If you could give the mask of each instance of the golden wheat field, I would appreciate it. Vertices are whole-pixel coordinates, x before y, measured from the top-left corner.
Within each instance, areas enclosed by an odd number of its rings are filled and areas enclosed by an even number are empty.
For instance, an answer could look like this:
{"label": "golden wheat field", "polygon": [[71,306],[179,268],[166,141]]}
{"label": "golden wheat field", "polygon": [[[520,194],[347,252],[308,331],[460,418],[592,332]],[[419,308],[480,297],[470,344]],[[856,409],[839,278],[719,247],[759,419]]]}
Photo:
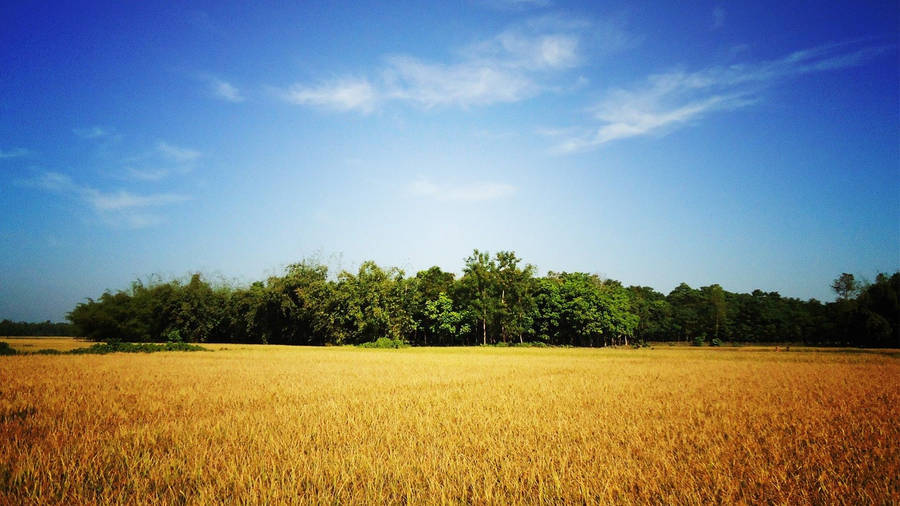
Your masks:
{"label": "golden wheat field", "polygon": [[778,352],[762,349],[559,349],[419,348],[396,350],[207,345],[214,352],[0,357],[0,504],[175,503],[366,503],[489,503],[895,503],[900,501],[900,407],[900,358],[894,353],[850,353],[812,350]]}
{"label": "golden wheat field", "polygon": [[0,341],[7,342],[12,349],[21,352],[34,352],[45,349],[51,349],[64,352],[79,348],[88,347],[94,343],[87,340],[68,337],[3,337]]}

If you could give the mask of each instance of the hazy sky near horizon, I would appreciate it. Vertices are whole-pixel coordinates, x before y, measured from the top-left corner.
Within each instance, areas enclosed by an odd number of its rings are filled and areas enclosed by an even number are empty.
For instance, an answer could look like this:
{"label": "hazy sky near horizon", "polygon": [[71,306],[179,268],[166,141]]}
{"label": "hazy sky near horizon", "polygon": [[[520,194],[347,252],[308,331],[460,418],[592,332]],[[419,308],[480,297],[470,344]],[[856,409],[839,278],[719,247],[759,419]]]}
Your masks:
{"label": "hazy sky near horizon", "polygon": [[0,318],[59,321],[78,302],[152,274],[179,276],[198,271],[247,283],[278,272],[289,263],[314,255],[336,268],[353,269],[367,258],[414,273],[433,264],[457,273],[472,250],[512,250],[540,270],[593,272],[667,293],[682,280],[695,287],[716,283],[731,291],[774,290],[786,296],[832,300],[828,284],[843,271],[869,277],[900,269],[900,116],[897,2],[702,1],[647,7],[628,2],[564,2],[552,0],[473,0],[455,2],[224,2],[57,3],[14,2],[0,8]]}

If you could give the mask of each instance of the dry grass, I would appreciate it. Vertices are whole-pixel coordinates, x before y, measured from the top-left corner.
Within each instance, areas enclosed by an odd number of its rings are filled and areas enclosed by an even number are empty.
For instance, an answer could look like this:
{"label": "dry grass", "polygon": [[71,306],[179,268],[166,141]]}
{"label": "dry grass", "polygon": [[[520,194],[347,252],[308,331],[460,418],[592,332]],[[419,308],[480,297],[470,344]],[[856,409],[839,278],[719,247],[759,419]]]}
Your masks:
{"label": "dry grass", "polygon": [[64,352],[74,349],[88,347],[95,343],[87,340],[68,337],[1,337],[0,341],[9,343],[11,348],[20,352],[33,352],[45,349],[51,349]]}
{"label": "dry grass", "polygon": [[211,345],[216,353],[170,353],[94,356],[0,356],[0,503],[278,503],[762,503],[887,503],[900,501],[900,424],[900,359],[889,354],[805,352],[774,353],[724,349],[585,350],[569,349],[428,349],[376,350]]}

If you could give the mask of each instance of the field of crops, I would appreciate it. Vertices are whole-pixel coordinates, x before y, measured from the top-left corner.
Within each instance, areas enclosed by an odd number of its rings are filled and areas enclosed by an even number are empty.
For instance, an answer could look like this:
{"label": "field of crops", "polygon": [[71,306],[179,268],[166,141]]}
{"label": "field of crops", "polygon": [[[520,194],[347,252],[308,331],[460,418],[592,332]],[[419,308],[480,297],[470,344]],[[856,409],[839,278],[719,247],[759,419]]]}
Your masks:
{"label": "field of crops", "polygon": [[50,349],[65,352],[75,349],[92,346],[93,342],[82,339],[76,339],[69,337],[2,337],[0,341],[8,343],[12,349],[18,352],[29,353]]}
{"label": "field of crops", "polygon": [[207,345],[214,352],[0,357],[0,503],[200,503],[226,500],[243,503],[581,503],[761,503],[883,503],[900,501],[900,358],[896,353],[708,348],[603,349],[413,348],[394,350]]}

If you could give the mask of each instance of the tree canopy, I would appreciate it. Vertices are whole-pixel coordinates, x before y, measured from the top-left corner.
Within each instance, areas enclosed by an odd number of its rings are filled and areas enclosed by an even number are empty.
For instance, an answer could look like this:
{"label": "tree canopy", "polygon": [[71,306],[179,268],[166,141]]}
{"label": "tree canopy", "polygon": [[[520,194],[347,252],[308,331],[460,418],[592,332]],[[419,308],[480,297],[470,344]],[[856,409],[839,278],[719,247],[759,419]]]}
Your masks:
{"label": "tree canopy", "polygon": [[687,341],[798,342],[823,345],[900,346],[900,273],[879,275],[874,283],[859,283],[849,274],[841,274],[832,285],[839,298],[832,303],[783,297],[776,292],[732,293],[715,284],[695,289],[683,282],[666,295],[648,287],[630,286],[589,273],[552,272],[536,278],[534,265],[526,264],[511,251],[489,252],[476,250],[465,259],[461,278],[436,266],[409,276],[400,268],[384,268],[371,261],[363,262],[355,272],[343,271],[331,276],[327,267],[311,260],[289,265],[282,274],[243,287],[214,284],[198,273],[181,280],[134,282],[128,289],[105,293],[77,305],[68,315],[77,334],[96,340],[167,341],[174,332],[187,342],[233,342],[307,345],[358,344],[384,338],[419,345],[462,345],[537,342],[553,345],[603,346],[652,341]]}

